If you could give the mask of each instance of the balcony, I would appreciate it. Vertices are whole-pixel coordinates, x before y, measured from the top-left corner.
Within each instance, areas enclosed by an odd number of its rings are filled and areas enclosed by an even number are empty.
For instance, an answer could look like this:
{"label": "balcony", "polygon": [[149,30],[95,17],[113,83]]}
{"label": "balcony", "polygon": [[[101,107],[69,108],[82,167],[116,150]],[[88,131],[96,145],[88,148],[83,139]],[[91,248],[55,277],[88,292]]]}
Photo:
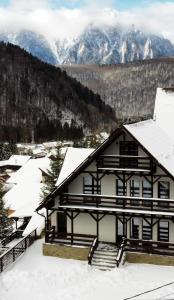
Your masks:
{"label": "balcony", "polygon": [[148,198],[141,197],[119,196],[104,195],[94,194],[82,194],[66,193],[61,195],[60,202],[60,207],[66,207],[67,206],[73,208],[79,208],[86,209],[97,208],[105,210],[116,211],[125,212],[123,211],[132,212],[138,211],[143,213],[153,212],[153,214],[158,213],[169,213],[171,216],[174,212],[174,199]]}
{"label": "balcony", "polygon": [[98,160],[97,163],[98,170],[103,171],[101,170],[117,171],[136,172],[154,173],[156,168],[155,164],[153,163],[152,159],[146,156],[141,156],[113,155],[101,155]]}
{"label": "balcony", "polygon": [[148,253],[152,254],[165,255],[174,256],[174,243],[156,241],[148,240],[144,240],[126,239],[126,246],[125,251],[131,252]]}
{"label": "balcony", "polygon": [[47,243],[56,244],[71,245],[87,247],[91,247],[92,244],[94,239],[97,236],[93,235],[82,234],[72,233],[67,233],[61,234],[57,232],[56,231],[55,226],[53,226],[49,229],[46,229],[45,234],[45,242]]}

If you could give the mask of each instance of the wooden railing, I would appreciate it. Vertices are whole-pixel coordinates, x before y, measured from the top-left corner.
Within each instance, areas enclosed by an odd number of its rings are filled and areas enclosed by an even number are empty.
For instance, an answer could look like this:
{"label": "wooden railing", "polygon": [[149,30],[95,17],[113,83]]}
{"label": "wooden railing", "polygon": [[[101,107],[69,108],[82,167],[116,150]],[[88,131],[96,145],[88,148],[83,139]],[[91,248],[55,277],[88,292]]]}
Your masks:
{"label": "wooden railing", "polygon": [[21,238],[23,233],[23,230],[17,230],[13,232],[8,236],[1,241],[1,243],[4,247],[5,246],[9,243],[15,239]]}
{"label": "wooden railing", "polygon": [[100,155],[97,161],[97,165],[99,169],[136,169],[140,171],[142,170],[147,171],[155,172],[155,169],[156,167],[152,160],[148,157],[146,156],[142,156],[114,155]]}
{"label": "wooden railing", "polygon": [[52,235],[53,233],[51,228],[51,232],[50,230],[46,230],[45,237],[45,242],[48,243],[58,243],[63,244],[74,245],[87,246],[87,247],[91,246],[92,243],[95,237],[95,235],[80,234],[74,233],[66,233],[62,234],[55,231],[54,232],[54,236]]}
{"label": "wooden railing", "polygon": [[116,259],[116,264],[118,268],[119,266],[122,261],[126,245],[127,241],[126,242],[126,238],[123,237],[122,240],[121,244],[118,249],[118,253]]}
{"label": "wooden railing", "polygon": [[151,254],[167,255],[174,256],[174,244],[172,243],[156,241],[148,240],[142,240],[130,239],[126,239],[126,246],[125,250],[131,252],[152,253]]}
{"label": "wooden railing", "polygon": [[30,234],[25,237],[18,243],[13,247],[9,249],[2,254],[0,256],[0,273],[4,271],[4,269],[5,269],[19,257],[22,253],[26,251],[26,250],[36,239],[37,238],[36,233],[36,228],[35,230],[30,233]]}
{"label": "wooden railing", "polygon": [[95,239],[94,239],[91,247],[88,255],[88,264],[91,265],[92,258],[94,253],[98,246],[98,239],[96,236]]}
{"label": "wooden railing", "polygon": [[77,206],[89,206],[111,208],[119,208],[124,210],[127,209],[133,210],[138,209],[136,210],[168,212],[174,213],[174,200],[172,199],[150,198],[139,197],[119,196],[101,195],[97,194],[79,194],[69,193],[65,193],[61,195],[60,200],[60,206],[68,205]]}

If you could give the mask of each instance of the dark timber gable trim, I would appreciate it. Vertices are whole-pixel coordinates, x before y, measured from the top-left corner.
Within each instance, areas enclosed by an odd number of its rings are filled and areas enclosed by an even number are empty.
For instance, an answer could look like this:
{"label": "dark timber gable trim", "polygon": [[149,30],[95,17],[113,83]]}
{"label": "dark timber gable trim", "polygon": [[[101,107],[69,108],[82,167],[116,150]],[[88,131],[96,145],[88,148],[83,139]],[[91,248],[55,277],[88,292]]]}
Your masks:
{"label": "dark timber gable trim", "polygon": [[37,211],[38,211],[44,207],[46,207],[58,194],[64,190],[66,186],[72,182],[79,174],[93,162],[98,155],[102,152],[117,138],[121,135],[126,133],[127,134],[133,138],[140,146],[147,155],[152,158],[159,167],[173,180],[174,180],[174,178],[172,174],[164,167],[163,167],[153,155],[136,139],[123,125],[121,128],[117,128],[109,137],[106,141],[105,140],[101,146],[100,146],[89,155],[72,173],[49,195],[42,202],[36,210]]}

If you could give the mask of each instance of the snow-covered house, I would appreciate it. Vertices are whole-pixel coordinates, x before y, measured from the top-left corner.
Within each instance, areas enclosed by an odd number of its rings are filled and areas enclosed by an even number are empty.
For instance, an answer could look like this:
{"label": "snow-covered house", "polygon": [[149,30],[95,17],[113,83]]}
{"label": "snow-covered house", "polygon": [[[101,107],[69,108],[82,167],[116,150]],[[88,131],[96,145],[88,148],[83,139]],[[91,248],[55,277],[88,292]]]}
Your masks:
{"label": "snow-covered house", "polygon": [[44,178],[47,174],[50,168],[50,159],[45,157],[46,158],[31,159],[26,162],[17,172],[13,173],[6,183],[11,186],[10,190],[4,195],[5,206],[9,209],[9,217],[16,221],[16,227],[17,227],[24,223],[27,224],[23,233],[23,235],[29,234],[32,230],[37,229],[37,233],[39,236],[44,227],[44,218],[38,215],[35,211],[37,207],[41,201],[41,197],[42,189],[44,186]]}
{"label": "snow-covered house", "polygon": [[0,161],[0,177],[6,181],[10,176],[13,172],[15,172],[23,166],[31,157],[27,155],[12,155],[8,160]]}
{"label": "snow-covered house", "polygon": [[[127,244],[126,248],[130,262],[135,258],[132,253],[152,253],[156,254],[157,260],[153,261],[154,255],[145,258],[148,262],[174,263],[174,137],[172,131],[174,122],[172,118],[174,96],[174,90],[158,89],[154,120],[149,120],[127,125],[115,130],[107,140],[96,150],[84,149],[71,149],[67,151],[62,169],[59,176],[56,188],[37,209],[47,208],[45,236],[45,243],[43,247],[44,254],[79,258],[79,250],[75,246],[85,246],[81,250],[80,258],[85,258],[92,244],[108,243],[117,246],[121,243],[123,237],[126,237]],[[168,115],[172,117],[167,123],[163,122],[163,107],[165,107],[165,119]],[[167,261],[162,260],[163,256],[167,257]],[[165,102],[167,97],[168,110]],[[144,255],[138,258],[140,262]]]}

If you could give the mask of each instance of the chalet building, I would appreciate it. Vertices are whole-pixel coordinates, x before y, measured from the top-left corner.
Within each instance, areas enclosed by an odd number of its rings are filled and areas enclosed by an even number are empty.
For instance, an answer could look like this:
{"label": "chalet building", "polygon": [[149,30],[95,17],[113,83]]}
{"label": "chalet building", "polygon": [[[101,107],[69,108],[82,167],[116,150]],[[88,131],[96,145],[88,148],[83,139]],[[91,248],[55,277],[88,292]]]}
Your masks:
{"label": "chalet building", "polygon": [[[58,181],[57,187],[41,204],[37,210],[45,208],[47,212],[45,234],[44,254],[61,256],[66,253],[66,257],[73,257],[72,253],[78,257],[78,251],[74,252],[79,246],[83,247],[86,256],[89,251],[89,263],[95,255],[95,262],[99,254],[110,250],[110,256],[118,256],[120,248],[124,240],[124,249],[131,261],[136,253],[150,253],[155,255],[149,255],[149,262],[162,263],[164,257],[167,257],[166,264],[174,264],[174,143],[172,138],[156,120],[149,120],[127,125],[116,130],[111,135],[98,149],[94,150],[87,149],[86,154],[84,149],[68,149]],[[159,90],[164,95],[167,91]],[[152,261],[155,256],[157,261]],[[74,247],[66,247],[67,244]],[[105,263],[111,265],[110,261]]]}

